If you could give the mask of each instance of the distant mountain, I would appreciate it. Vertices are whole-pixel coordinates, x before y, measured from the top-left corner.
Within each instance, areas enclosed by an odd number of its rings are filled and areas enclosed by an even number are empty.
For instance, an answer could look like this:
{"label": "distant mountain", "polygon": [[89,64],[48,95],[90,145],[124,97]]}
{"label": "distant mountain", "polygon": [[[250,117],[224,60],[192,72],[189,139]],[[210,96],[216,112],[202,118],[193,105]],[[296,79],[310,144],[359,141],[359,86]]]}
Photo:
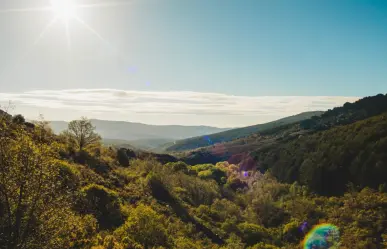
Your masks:
{"label": "distant mountain", "polygon": [[147,150],[151,151],[160,146],[174,141],[173,139],[155,138],[151,139],[145,139],[133,140],[111,139],[103,139],[102,142],[104,145],[117,147],[121,148],[136,149]]}
{"label": "distant mountain", "polygon": [[141,148],[134,146],[132,143],[131,145],[131,141],[118,139],[108,139],[110,138],[104,139],[103,137],[102,142],[102,144],[105,146],[111,146],[117,148],[124,148],[134,150],[144,149],[145,148]]}
{"label": "distant mountain", "polygon": [[165,144],[173,142],[175,140],[163,138],[156,138],[154,139],[145,139],[133,140],[129,142],[134,146],[134,147],[147,150],[153,150]]}
{"label": "distant mountain", "polygon": [[[135,123],[120,121],[112,121],[91,119],[91,123],[96,127],[96,132],[106,139],[115,139],[131,141],[134,140],[138,140],[132,143],[137,144],[141,143],[142,145],[154,142],[159,145],[160,141],[165,142],[208,134],[229,130],[229,128],[220,128],[205,126],[191,126],[169,125],[150,125],[139,123]],[[51,121],[50,124],[55,133],[59,133],[67,129],[68,123],[63,121]]]}
{"label": "distant mountain", "polygon": [[324,112],[320,111],[315,111],[313,112],[305,112],[295,115],[287,117],[274,121],[262,124],[255,125],[246,127],[233,129],[229,130],[208,135],[195,137],[182,140],[171,143],[165,145],[158,150],[162,151],[163,150],[171,152],[172,151],[178,151],[191,150],[207,146],[218,143],[222,143],[249,136],[255,133],[260,132],[271,129],[288,124],[311,118],[311,117],[320,115]]}

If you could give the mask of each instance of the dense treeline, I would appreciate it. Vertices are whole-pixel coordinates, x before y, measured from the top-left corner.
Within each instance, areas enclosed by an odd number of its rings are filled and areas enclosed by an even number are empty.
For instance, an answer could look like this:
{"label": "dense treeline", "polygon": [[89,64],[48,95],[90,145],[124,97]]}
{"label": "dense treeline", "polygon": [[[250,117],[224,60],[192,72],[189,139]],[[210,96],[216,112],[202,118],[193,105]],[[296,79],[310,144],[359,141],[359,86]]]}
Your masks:
{"label": "dense treeline", "polygon": [[[328,130],[337,126],[347,125],[359,121],[387,112],[387,95],[380,94],[375,96],[363,98],[353,103],[346,103],[341,107],[337,107],[322,114],[297,122],[293,122],[286,124],[279,124],[270,126],[266,123],[265,129],[261,129],[250,136],[243,136],[228,142],[222,142],[221,138],[213,139],[209,136],[211,140],[201,148],[192,151],[188,151],[180,153],[180,157],[185,161],[191,163],[214,163],[227,160],[234,162],[236,157],[242,158],[254,151],[260,150],[264,147],[268,147],[273,148],[286,142],[302,136],[324,130]],[[299,118],[308,118],[304,115],[298,115]],[[219,136],[224,133],[213,134],[213,136]]]}
{"label": "dense treeline", "polygon": [[334,195],[341,194],[347,190],[349,184],[357,188],[370,187],[375,189],[382,188],[387,181],[387,158],[386,132],[387,95],[380,94],[375,96],[363,98],[353,103],[348,103],[328,111],[320,116],[316,116],[311,119],[302,121],[298,124],[289,124],[263,131],[247,138],[240,139],[190,152],[182,156],[182,160],[191,163],[214,163],[227,160],[231,163],[237,163],[247,166],[242,168],[254,169],[258,168],[262,173],[269,169],[281,181],[290,183],[298,181],[317,193],[325,195]]}
{"label": "dense treeline", "polygon": [[309,119],[304,120],[300,122],[302,128],[307,129],[323,130],[328,129],[335,126],[340,125],[350,124],[355,122],[361,120],[387,112],[387,95],[379,94],[378,95],[366,97],[359,100],[353,103],[346,102],[342,107],[336,107],[323,113],[323,114],[319,116],[315,116]]}
{"label": "dense treeline", "polygon": [[166,151],[180,151],[191,150],[196,149],[201,147],[210,146],[217,143],[222,143],[249,136],[256,133],[259,133],[289,124],[293,124],[317,115],[318,116],[324,112],[318,111],[314,112],[305,112],[292,116],[287,117],[274,121],[262,124],[239,128],[212,134],[180,140],[173,143],[164,145],[159,149],[163,149]]}
{"label": "dense treeline", "polygon": [[387,180],[387,113],[352,124],[333,128],[332,129],[311,134],[255,152],[255,158],[261,170],[265,170],[270,168],[271,172],[281,181],[290,182],[299,181],[318,193],[328,195],[337,194],[341,194],[346,190],[348,182],[354,184],[354,186],[362,188],[366,186],[372,187],[376,189],[380,186],[382,189]]}
{"label": "dense treeline", "polygon": [[223,249],[296,249],[313,225],[324,222],[332,223],[340,228],[341,237],[340,248],[352,249],[375,248],[385,248],[387,237],[386,211],[387,205],[387,195],[382,188],[378,191],[367,188],[357,190],[353,188],[342,196],[328,197],[315,195],[306,185],[280,183],[269,173],[240,174],[239,166],[225,162],[190,166],[182,162],[165,162],[151,158],[131,159],[127,152],[104,147],[99,144],[98,137],[85,119],[76,121],[67,132],[58,136],[54,135],[45,122],[27,123],[20,119],[1,119],[0,157],[0,248],[51,248],[135,249],[165,248],[188,249],[194,248]]}

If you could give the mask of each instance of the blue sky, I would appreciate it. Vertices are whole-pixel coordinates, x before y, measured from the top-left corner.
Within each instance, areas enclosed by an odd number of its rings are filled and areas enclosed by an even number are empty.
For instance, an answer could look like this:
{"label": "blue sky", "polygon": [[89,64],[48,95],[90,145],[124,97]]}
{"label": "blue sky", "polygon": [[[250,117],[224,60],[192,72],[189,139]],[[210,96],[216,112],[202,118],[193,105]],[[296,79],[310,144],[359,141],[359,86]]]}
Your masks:
{"label": "blue sky", "polygon": [[[65,26],[59,22],[50,27],[37,44],[33,45],[43,28],[54,17],[52,12],[7,12],[3,10],[50,6],[50,0],[2,0],[0,4],[0,31],[3,35],[0,41],[0,70],[1,100],[13,99],[18,110],[27,116],[42,113],[49,119],[72,119],[77,115],[160,124],[201,124],[223,126],[240,126],[264,122],[306,110],[330,108],[348,101],[345,97],[355,98],[387,92],[387,1],[333,0],[318,1],[228,0],[182,0],[74,1],[78,4],[100,4],[125,3],[117,6],[77,9],[77,14],[95,33],[74,19],[69,21],[70,44],[66,38]],[[72,100],[58,98],[75,89],[83,89],[95,93],[95,89],[111,89],[109,94],[114,97],[117,91],[129,91],[130,97],[135,91],[141,101],[124,100],[135,106],[131,109],[111,110],[102,103],[88,103],[85,108],[68,107],[65,102]],[[220,94],[227,96],[228,102],[239,101],[237,107],[251,109],[249,113],[238,111],[238,118],[227,112],[208,99],[204,106],[201,101],[204,97],[198,93]],[[286,95],[301,103],[286,112],[272,112],[264,103],[249,100],[254,97],[262,101],[264,96],[271,96],[274,105],[281,106]],[[193,106],[170,97],[182,92],[193,92],[198,106]],[[149,92],[169,96],[163,100],[144,98]],[[150,113],[153,106],[155,110],[164,109],[175,110],[165,114]],[[316,96],[316,102],[329,99],[328,103],[317,107],[310,96]],[[24,99],[38,91],[32,104]],[[203,108],[212,115],[201,116]],[[175,109],[176,102],[180,103],[179,109]],[[248,103],[248,108],[239,102]],[[46,105],[36,104],[40,100]],[[54,99],[58,102],[45,102]],[[231,96],[240,96],[237,100]]]}

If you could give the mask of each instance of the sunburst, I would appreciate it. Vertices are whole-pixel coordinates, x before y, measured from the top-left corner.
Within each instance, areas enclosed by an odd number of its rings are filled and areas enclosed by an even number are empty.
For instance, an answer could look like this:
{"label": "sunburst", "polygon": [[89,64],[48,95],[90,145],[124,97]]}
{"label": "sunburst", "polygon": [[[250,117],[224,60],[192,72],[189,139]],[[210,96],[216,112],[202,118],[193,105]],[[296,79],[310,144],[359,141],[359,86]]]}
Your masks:
{"label": "sunburst", "polygon": [[46,0],[49,1],[47,6],[37,7],[32,8],[12,9],[8,9],[0,10],[0,13],[27,12],[50,12],[54,14],[54,16],[44,27],[35,40],[34,45],[38,44],[45,35],[58,21],[62,21],[64,25],[68,49],[71,49],[70,24],[70,21],[76,21],[84,27],[90,32],[103,42],[106,43],[106,40],[93,28],[82,19],[77,14],[80,9],[87,8],[115,7],[118,6],[131,4],[132,0],[124,2],[95,3],[93,4],[81,4],[76,1],[78,0]]}
{"label": "sunburst", "polygon": [[51,0],[51,7],[52,11],[55,15],[57,17],[67,22],[75,17],[76,17],[77,6],[75,4],[73,0]]}

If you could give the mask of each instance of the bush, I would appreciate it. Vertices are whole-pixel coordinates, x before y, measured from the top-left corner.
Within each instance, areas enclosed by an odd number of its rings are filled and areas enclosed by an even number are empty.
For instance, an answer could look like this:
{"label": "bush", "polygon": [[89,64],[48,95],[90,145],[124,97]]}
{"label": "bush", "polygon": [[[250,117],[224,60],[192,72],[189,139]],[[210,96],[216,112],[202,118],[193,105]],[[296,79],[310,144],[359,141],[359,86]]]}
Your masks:
{"label": "bush", "polygon": [[123,223],[122,216],[120,210],[120,202],[116,193],[100,185],[92,184],[87,186],[82,189],[83,198],[86,210],[82,210],[88,213],[92,213],[97,219],[101,229],[107,229],[117,227]]}
{"label": "bush", "polygon": [[283,229],[283,238],[285,241],[294,243],[298,241],[302,238],[303,235],[300,229],[300,222],[296,220],[293,220],[285,225]]}
{"label": "bush", "polygon": [[117,150],[117,159],[120,165],[125,167],[129,166],[129,159],[126,152],[126,149],[122,148],[121,148]]}
{"label": "bush", "polygon": [[80,183],[80,171],[73,165],[64,161],[58,161],[57,163],[57,167],[59,167],[59,176],[60,180],[63,185],[63,187],[74,191],[79,187]]}
{"label": "bush", "polygon": [[152,248],[160,246],[168,247],[169,243],[168,238],[166,231],[165,224],[166,222],[164,216],[157,214],[151,207],[147,206],[141,204],[137,207],[130,210],[128,218],[124,224],[113,233],[124,242],[126,241],[126,246],[133,242],[137,243],[141,245],[145,248]]}
{"label": "bush", "polygon": [[280,249],[280,248],[273,245],[266,244],[262,242],[260,243],[259,243],[249,248],[250,249]]}
{"label": "bush", "polygon": [[233,177],[232,177],[228,179],[226,184],[225,187],[229,187],[230,188],[234,191],[237,191],[239,189],[243,189],[248,187],[247,183],[242,181],[241,179]]}
{"label": "bush", "polygon": [[219,168],[211,164],[199,164],[201,165],[197,165],[190,167],[195,171],[196,171],[198,176],[203,179],[212,179],[216,181],[219,185],[221,185],[225,184],[227,179],[226,170],[222,169],[224,168]]}
{"label": "bush", "polygon": [[190,239],[185,237],[180,237],[174,240],[174,248],[179,249],[202,249],[201,245],[196,243]]}
{"label": "bush", "polygon": [[190,166],[185,163],[181,161],[177,161],[179,162],[172,162],[165,164],[165,167],[169,167],[170,168],[174,171],[177,172],[177,171],[181,171],[185,173],[189,172],[188,171],[188,167]]}
{"label": "bush", "polygon": [[25,123],[25,119],[24,116],[23,116],[20,114],[16,115],[12,117],[12,122],[16,124],[23,124]]}
{"label": "bush", "polygon": [[240,231],[243,242],[244,242],[248,245],[253,245],[266,239],[269,237],[268,230],[263,227],[258,225],[245,222],[238,225],[238,228]]}
{"label": "bush", "polygon": [[211,204],[215,199],[220,197],[220,190],[218,186],[215,181],[211,180],[203,180],[193,176],[189,176],[184,174],[174,176],[168,184],[169,184],[175,187],[179,187],[186,190],[185,195],[186,199],[183,200],[195,206],[198,206],[202,204]]}

